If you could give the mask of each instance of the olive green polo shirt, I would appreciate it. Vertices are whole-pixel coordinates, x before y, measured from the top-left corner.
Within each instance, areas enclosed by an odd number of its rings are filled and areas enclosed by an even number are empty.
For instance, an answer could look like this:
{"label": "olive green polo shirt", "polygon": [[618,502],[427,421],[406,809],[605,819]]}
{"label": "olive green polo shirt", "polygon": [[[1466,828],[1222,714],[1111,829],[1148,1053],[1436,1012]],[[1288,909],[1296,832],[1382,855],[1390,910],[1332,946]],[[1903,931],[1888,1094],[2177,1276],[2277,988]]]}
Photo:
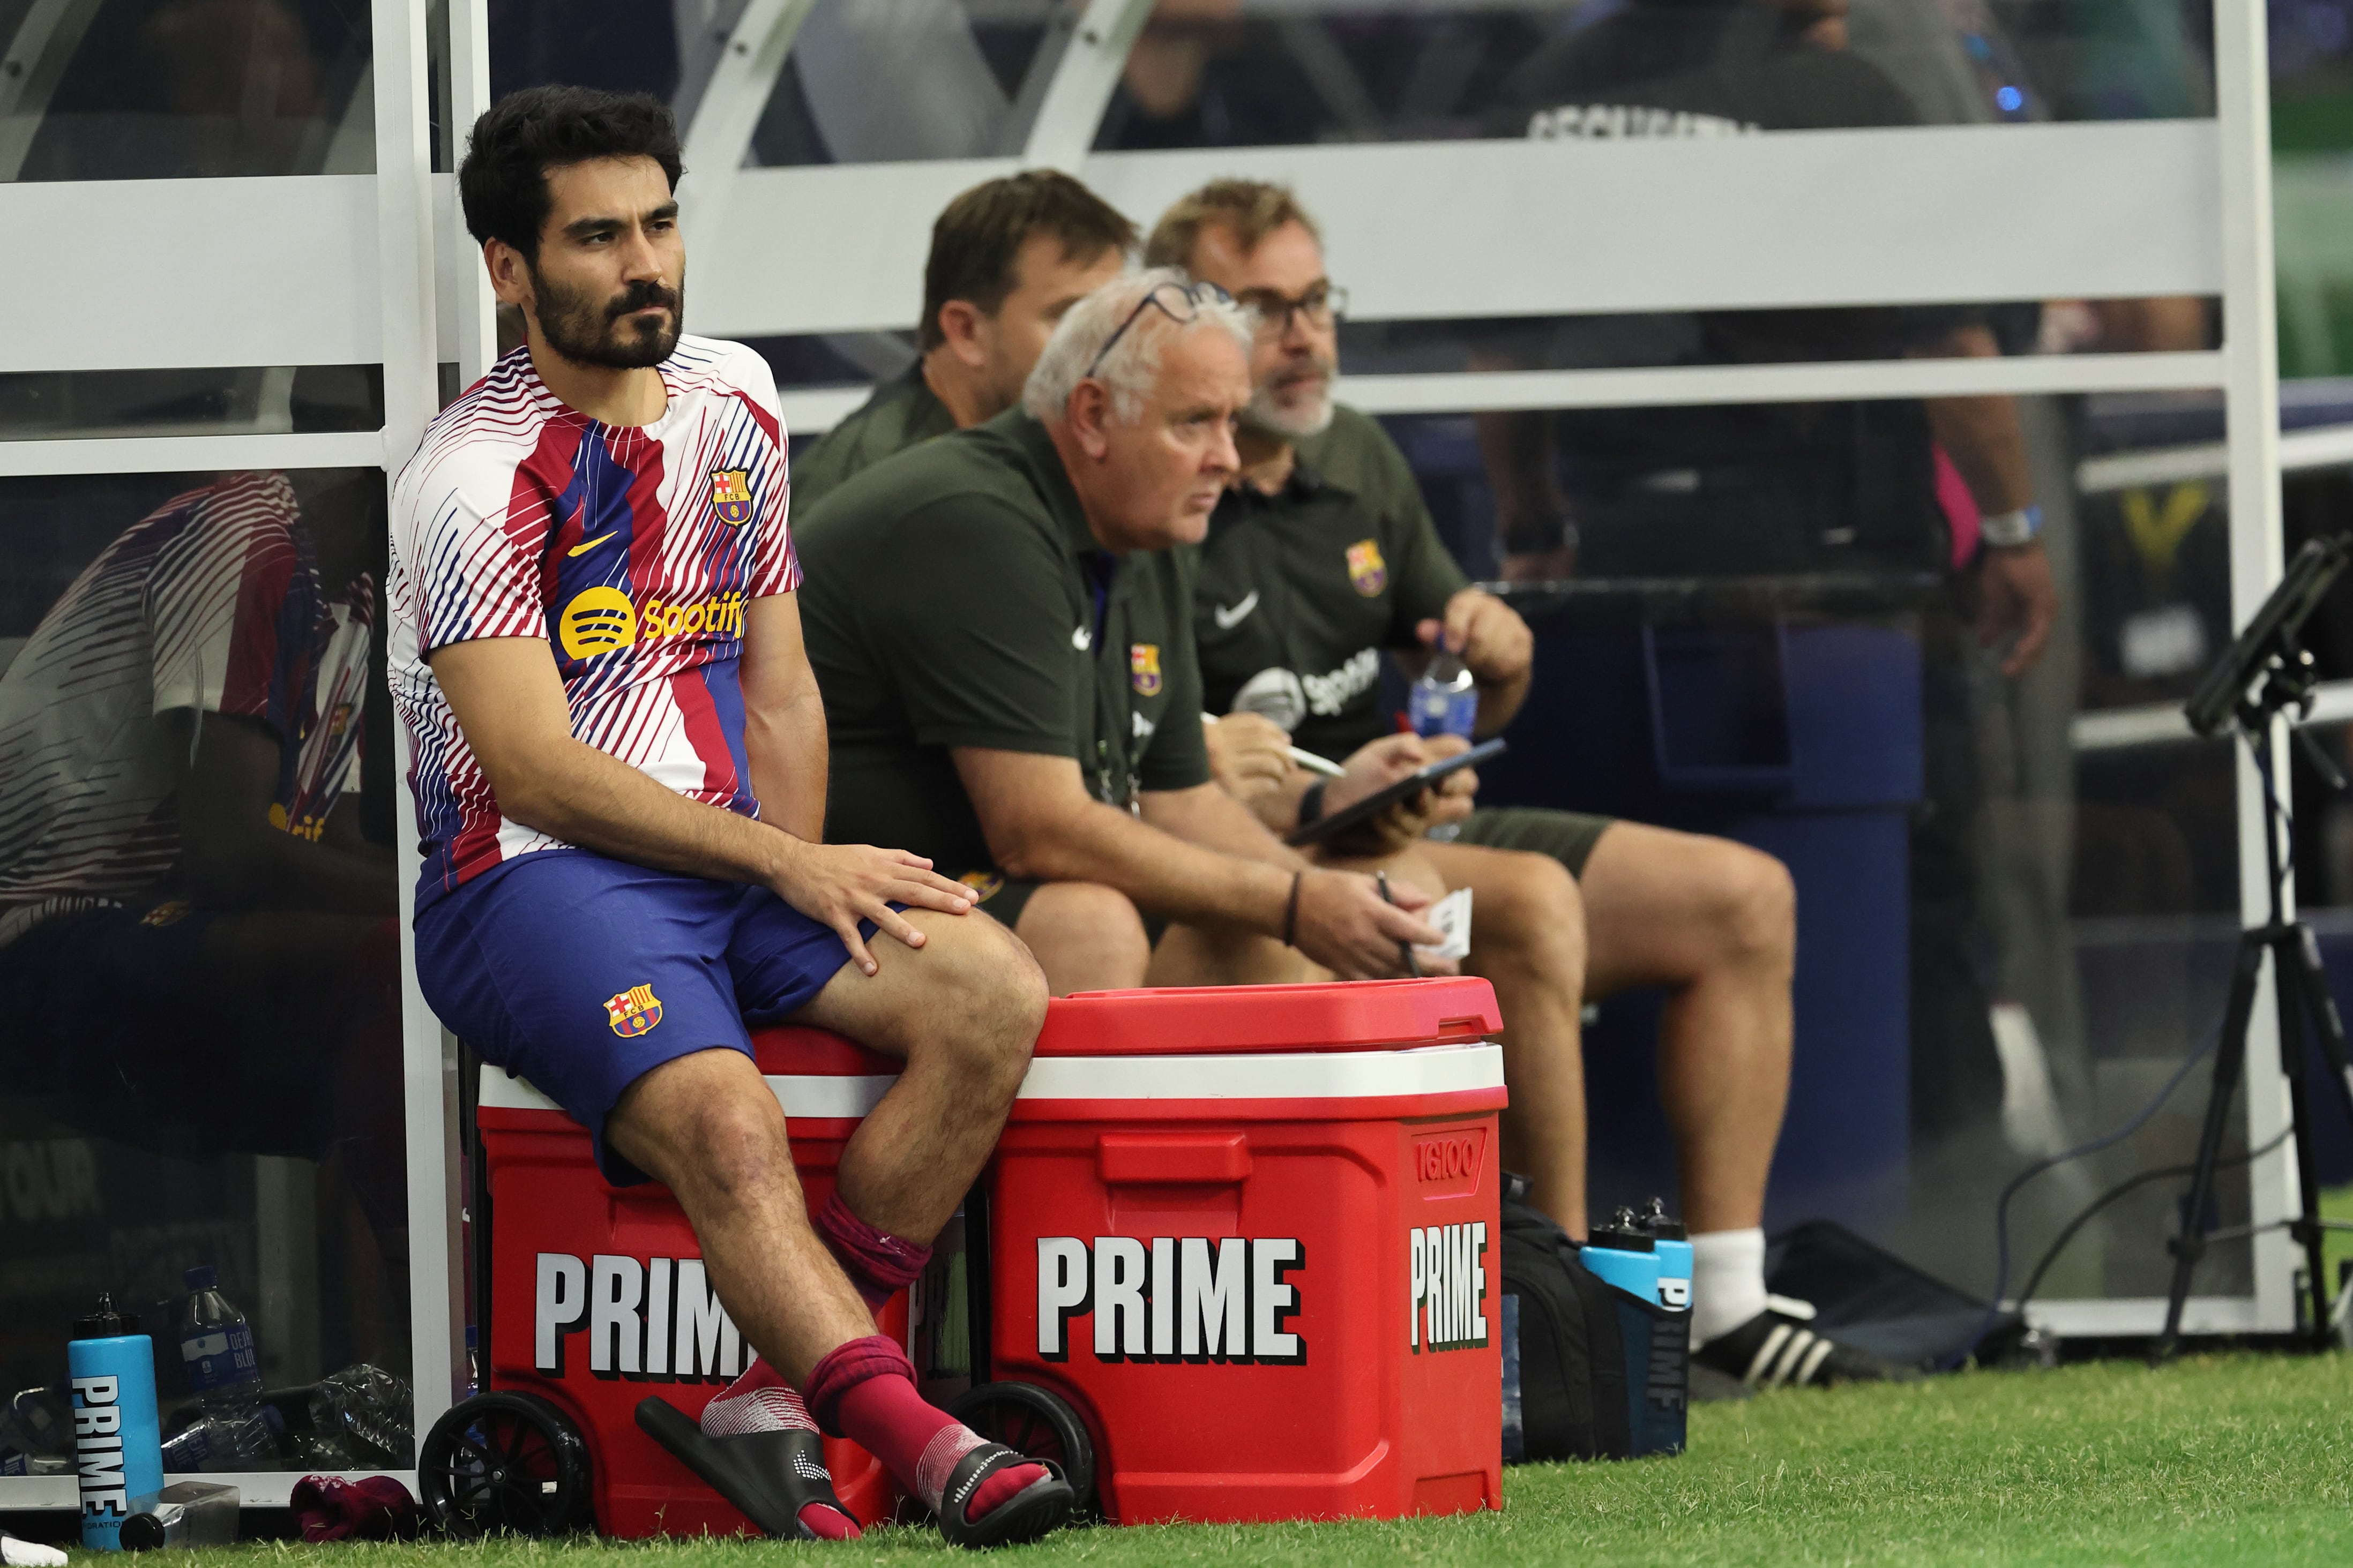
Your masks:
{"label": "olive green polo shirt", "polygon": [[1244,709],[1264,712],[1292,731],[1297,745],[1337,761],[1385,731],[1378,702],[1381,649],[1419,649],[1417,623],[1442,616],[1446,602],[1468,583],[1439,536],[1407,460],[1373,418],[1342,405],[1325,432],[1300,444],[1293,471],[1284,487],[1271,497],[1247,485],[1229,489],[1211,519],[1196,590],[1196,631],[1207,708],[1217,714]]}
{"label": "olive green polo shirt", "polygon": [[791,465],[792,499],[797,510],[812,506],[851,477],[905,448],[956,430],[955,419],[923,378],[921,357],[904,374],[878,385],[866,402],[828,432]]}
{"label": "olive green polo shirt", "polygon": [[912,849],[951,876],[993,867],[980,824],[953,765],[950,748],[968,747],[1072,757],[1091,795],[1132,809],[1140,792],[1187,789],[1209,781],[1191,625],[1191,551],[1110,552],[1098,546],[1046,429],[1017,407],[977,427],[924,443],[847,481],[795,526],[804,581],[798,595],[809,658],[824,699],[831,751],[827,838]]}

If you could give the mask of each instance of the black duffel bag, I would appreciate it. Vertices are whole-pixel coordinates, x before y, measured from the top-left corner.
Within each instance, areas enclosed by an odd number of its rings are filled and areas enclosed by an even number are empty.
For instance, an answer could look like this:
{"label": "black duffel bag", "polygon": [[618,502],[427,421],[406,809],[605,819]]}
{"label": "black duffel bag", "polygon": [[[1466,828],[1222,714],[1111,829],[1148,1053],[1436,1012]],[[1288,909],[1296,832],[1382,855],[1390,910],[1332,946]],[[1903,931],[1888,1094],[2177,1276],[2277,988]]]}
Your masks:
{"label": "black duffel bag", "polygon": [[1507,1174],[1502,1205],[1502,1287],[1504,1326],[1504,1456],[1507,1463],[1675,1454],[1684,1447],[1688,1381],[1688,1312],[1664,1310],[1606,1283],[1579,1264],[1577,1246],[1550,1217],[1525,1203],[1526,1179]]}

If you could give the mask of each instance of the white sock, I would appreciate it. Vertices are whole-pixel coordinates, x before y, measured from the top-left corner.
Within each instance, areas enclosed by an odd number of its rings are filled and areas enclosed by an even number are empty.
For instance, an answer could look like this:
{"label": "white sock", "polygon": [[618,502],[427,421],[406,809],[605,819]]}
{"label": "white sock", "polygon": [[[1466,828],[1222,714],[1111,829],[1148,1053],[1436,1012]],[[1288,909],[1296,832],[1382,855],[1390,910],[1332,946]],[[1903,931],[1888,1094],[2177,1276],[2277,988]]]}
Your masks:
{"label": "white sock", "polygon": [[1766,1240],[1761,1227],[1693,1235],[1692,1343],[1695,1348],[1741,1326],[1767,1308],[1767,1298],[1764,1272]]}

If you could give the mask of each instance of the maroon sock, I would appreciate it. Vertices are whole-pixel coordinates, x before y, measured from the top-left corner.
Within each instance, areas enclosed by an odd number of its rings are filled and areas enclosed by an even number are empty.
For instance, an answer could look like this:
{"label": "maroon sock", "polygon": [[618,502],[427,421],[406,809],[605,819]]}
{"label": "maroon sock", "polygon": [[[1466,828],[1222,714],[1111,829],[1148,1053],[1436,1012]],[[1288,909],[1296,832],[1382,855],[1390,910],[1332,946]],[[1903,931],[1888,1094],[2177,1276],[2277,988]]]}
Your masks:
{"label": "maroon sock", "polygon": [[837,1189],[814,1216],[813,1225],[871,1311],[878,1311],[890,1297],[914,1281],[931,1257],[931,1248],[885,1232],[865,1222],[849,1208]]}
{"label": "maroon sock", "polygon": [[[807,1391],[810,1409],[825,1431],[851,1438],[876,1457],[907,1490],[936,1512],[943,1510],[944,1488],[957,1463],[986,1440],[921,1398],[915,1387],[912,1366],[895,1342],[881,1335],[847,1342],[820,1360],[810,1374]],[[965,1506],[965,1520],[974,1522],[1048,1474],[1041,1465],[1008,1466],[985,1482]]]}
{"label": "maroon sock", "polygon": [[[699,1424],[706,1436],[723,1438],[755,1433],[818,1429],[799,1395],[764,1358],[755,1358],[744,1373],[706,1405]],[[822,1540],[860,1539],[861,1532],[856,1520],[842,1508],[811,1501],[797,1510],[799,1522],[814,1535]]]}

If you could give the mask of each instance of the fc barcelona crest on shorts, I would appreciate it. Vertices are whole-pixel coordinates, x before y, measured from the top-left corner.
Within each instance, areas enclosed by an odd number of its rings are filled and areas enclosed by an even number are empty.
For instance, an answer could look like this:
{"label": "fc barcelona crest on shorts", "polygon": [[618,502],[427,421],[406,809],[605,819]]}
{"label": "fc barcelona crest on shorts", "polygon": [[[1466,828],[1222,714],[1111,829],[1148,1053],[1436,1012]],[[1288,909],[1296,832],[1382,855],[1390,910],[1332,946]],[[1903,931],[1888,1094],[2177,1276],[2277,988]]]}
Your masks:
{"label": "fc barcelona crest on shorts", "polygon": [[1160,651],[1156,644],[1135,644],[1131,646],[1131,671],[1132,684],[1135,691],[1144,696],[1156,696],[1162,689],[1162,675],[1160,666]]}
{"label": "fc barcelona crest on shorts", "polygon": [[612,1028],[617,1035],[629,1038],[648,1032],[660,1022],[663,1015],[662,1005],[648,985],[638,985],[609,998],[605,1004]]}
{"label": "fc barcelona crest on shorts", "polygon": [[1367,539],[1346,547],[1345,557],[1350,583],[1362,596],[1372,597],[1381,593],[1387,583],[1386,565],[1376,540]]}
{"label": "fc barcelona crest on shorts", "polygon": [[746,469],[721,469],[712,471],[712,502],[714,514],[723,521],[732,526],[740,526],[752,517],[753,502]]}

